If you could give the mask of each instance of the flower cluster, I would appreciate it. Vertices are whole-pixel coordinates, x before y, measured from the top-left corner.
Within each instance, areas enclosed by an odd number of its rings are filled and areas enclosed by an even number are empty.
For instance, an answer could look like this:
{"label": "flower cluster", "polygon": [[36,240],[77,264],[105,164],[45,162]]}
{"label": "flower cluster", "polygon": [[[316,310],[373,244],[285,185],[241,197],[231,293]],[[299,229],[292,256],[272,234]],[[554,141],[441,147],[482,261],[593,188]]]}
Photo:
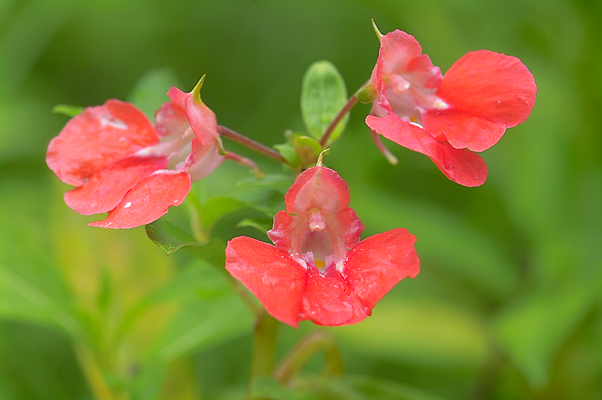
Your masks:
{"label": "flower cluster", "polygon": [[[415,237],[403,229],[395,229],[360,240],[364,226],[349,205],[350,196],[347,184],[335,171],[321,166],[321,154],[317,166],[302,172],[285,195],[286,208],[275,215],[273,227],[267,234],[274,245],[247,237],[236,237],[227,243],[225,268],[254,294],[274,318],[295,327],[304,319],[320,325],[344,325],[356,323],[370,315],[374,306],[393,286],[406,277],[416,277],[421,264],[414,248]],[[169,207],[181,204],[191,189],[191,184],[210,174],[227,158],[256,169],[254,162],[223,150],[215,115],[200,99],[202,80],[189,94],[173,87],[168,93],[170,100],[157,110],[154,125],[133,104],[111,99],[101,106],[88,108],[71,120],[48,147],[47,163],[61,181],[77,187],[64,195],[66,204],[79,213],[87,215],[109,212],[107,218],[89,225],[107,228],[129,228],[148,224],[164,215]],[[485,50],[470,52],[459,59],[444,75],[422,51],[420,44],[409,34],[397,30],[384,35],[378,34],[381,41],[379,56],[368,83],[357,95],[373,103],[366,120],[377,146],[386,153],[378,135],[429,157],[450,180],[465,186],[478,186],[485,182],[488,172],[486,164],[478,154],[496,144],[507,129],[525,121],[533,108],[537,89],[532,74],[518,58]],[[291,166],[280,154],[236,133],[242,144]],[[324,132],[320,143],[325,143],[333,127],[358,99],[352,98]],[[300,135],[312,149],[311,156],[318,154],[321,147],[316,140]],[[221,126],[221,134],[232,132]]]}
{"label": "flower cluster", "polygon": [[414,37],[397,29],[381,37],[379,56],[369,84],[375,95],[371,115],[366,117],[366,123],[373,131],[402,146],[428,156],[449,179],[462,185],[471,187],[481,185],[485,182],[488,172],[486,164],[476,152],[484,151],[497,143],[507,128],[515,126],[525,121],[533,108],[536,94],[536,86],[532,75],[527,68],[518,58],[485,50],[469,52],[461,58],[442,76],[439,68],[434,66]]}

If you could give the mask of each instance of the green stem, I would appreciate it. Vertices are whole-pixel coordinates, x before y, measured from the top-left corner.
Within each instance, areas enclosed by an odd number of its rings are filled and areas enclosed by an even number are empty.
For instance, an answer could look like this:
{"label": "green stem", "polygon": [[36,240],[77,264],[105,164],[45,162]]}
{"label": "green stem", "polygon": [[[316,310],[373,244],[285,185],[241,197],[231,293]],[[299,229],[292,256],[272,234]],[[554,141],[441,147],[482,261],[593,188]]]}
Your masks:
{"label": "green stem", "polygon": [[252,384],[256,378],[263,376],[271,376],[274,369],[277,345],[277,339],[279,326],[279,322],[264,311],[257,317],[254,329],[254,344],[249,383],[249,397],[251,397]]}
{"label": "green stem", "polygon": [[261,376],[270,376],[273,371],[275,363],[275,356],[277,344],[277,339],[279,324],[280,323],[265,311],[258,316],[254,329],[254,344],[253,357],[251,365],[251,379]]}
{"label": "green stem", "polygon": [[76,343],[74,347],[75,353],[84,374],[91,390],[96,400],[128,400],[130,397],[127,392],[123,391],[114,392],[106,383],[103,377],[103,373],[92,350],[84,344]]}
{"label": "green stem", "polygon": [[261,317],[265,311],[264,311],[263,307],[256,302],[251,294],[246,290],[242,284],[231,275],[227,271],[225,275],[234,292],[238,295],[249,308],[253,313],[258,320]]}
{"label": "green stem", "polygon": [[287,161],[275,150],[262,144],[255,141],[241,134],[226,127],[222,126],[218,126],[218,133],[222,136],[230,139],[242,145],[262,154],[279,162],[289,165],[288,161]]}
{"label": "green stem", "polygon": [[284,359],[277,368],[274,373],[274,378],[283,384],[287,384],[306,364],[315,353],[320,350],[324,351],[326,360],[326,365],[325,374],[329,376],[337,375],[341,375],[344,369],[341,354],[332,337],[332,336],[323,331],[317,330],[308,335],[296,345]]}
{"label": "green stem", "polygon": [[320,146],[325,147],[329,138],[336,127],[343,117],[358,103],[358,100],[354,93],[349,99],[345,105],[341,109],[332,121],[323,134],[320,140]]}

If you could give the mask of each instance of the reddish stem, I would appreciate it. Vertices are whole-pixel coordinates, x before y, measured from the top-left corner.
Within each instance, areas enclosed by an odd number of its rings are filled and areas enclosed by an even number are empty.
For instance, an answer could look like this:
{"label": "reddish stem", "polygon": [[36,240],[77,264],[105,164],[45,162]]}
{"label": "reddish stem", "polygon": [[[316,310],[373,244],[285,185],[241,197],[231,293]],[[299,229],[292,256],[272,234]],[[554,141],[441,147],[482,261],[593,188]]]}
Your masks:
{"label": "reddish stem", "polygon": [[255,141],[241,134],[226,127],[222,126],[218,126],[218,133],[222,136],[230,139],[234,141],[277,161],[288,165],[289,163],[275,150],[262,144]]}
{"label": "reddish stem", "polygon": [[358,100],[354,93],[347,102],[334,118],[323,134],[319,144],[323,147],[325,146],[329,138],[336,127],[343,117],[358,103]]}

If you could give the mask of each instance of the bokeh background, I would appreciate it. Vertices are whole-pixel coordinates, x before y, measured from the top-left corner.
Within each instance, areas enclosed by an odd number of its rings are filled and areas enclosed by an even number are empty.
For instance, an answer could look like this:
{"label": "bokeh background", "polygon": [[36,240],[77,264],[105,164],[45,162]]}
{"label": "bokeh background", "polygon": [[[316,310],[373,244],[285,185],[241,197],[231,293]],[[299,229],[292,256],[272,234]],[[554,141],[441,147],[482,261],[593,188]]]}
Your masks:
{"label": "bokeh background", "polygon": [[[372,317],[355,326],[328,329],[340,345],[348,374],[375,377],[369,385],[389,388],[385,399],[602,399],[602,50],[602,3],[594,0],[508,0],[501,2],[471,0],[303,0],[170,0],[0,0],[0,399],[235,399],[244,392],[251,349],[251,318],[212,269],[185,254],[167,255],[147,238],[143,228],[126,231],[107,231],[85,226],[95,218],[80,216],[66,207],[61,198],[66,189],[45,165],[46,146],[68,119],[51,111],[56,104],[98,105],[110,98],[135,100],[136,87],[163,93],[174,83],[188,92],[203,73],[207,75],[202,98],[216,113],[220,123],[269,145],[282,142],[285,129],[303,130],[299,109],[302,74],[312,62],[326,58],[337,66],[352,93],[369,77],[379,50],[369,19],[374,18],[383,33],[397,28],[413,34],[443,72],[467,51],[484,48],[519,57],[533,73],[539,90],[535,107],[528,122],[509,130],[499,143],[483,154],[490,170],[488,181],[480,188],[465,188],[448,181],[426,157],[387,143],[400,162],[391,167],[374,147],[363,120],[370,107],[361,104],[353,110],[347,131],[333,147],[326,161],[350,183],[352,205],[366,226],[366,235],[404,226],[415,235],[423,269],[416,279],[402,281],[375,309]],[[236,192],[235,181],[250,176],[241,166],[224,165],[201,186],[205,194]],[[314,327],[307,322],[299,330],[283,327],[279,352],[283,353]],[[226,140],[226,147],[254,158],[268,172],[282,173],[281,167]],[[217,232],[225,238],[246,233],[226,220]],[[318,355],[305,373],[319,372],[323,360]],[[139,104],[148,112],[158,105],[142,96]]]}

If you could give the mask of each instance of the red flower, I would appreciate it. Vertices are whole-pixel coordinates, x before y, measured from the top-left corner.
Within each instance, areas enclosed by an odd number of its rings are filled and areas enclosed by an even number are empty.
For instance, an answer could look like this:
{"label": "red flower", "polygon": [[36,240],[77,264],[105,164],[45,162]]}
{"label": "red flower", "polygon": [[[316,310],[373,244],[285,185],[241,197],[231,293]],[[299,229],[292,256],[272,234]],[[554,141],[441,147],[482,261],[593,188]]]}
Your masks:
{"label": "red flower", "polygon": [[294,327],[302,320],[310,320],[317,324],[331,326],[357,323],[370,315],[373,307],[392,287],[405,277],[415,277],[419,271],[419,260],[413,245],[416,239],[404,229],[396,229],[370,237],[360,242],[360,237],[364,227],[353,209],[349,207],[349,191],[346,182],[333,170],[323,167],[315,167],[303,172],[285,195],[286,210],[276,213],[273,229],[267,233],[275,246],[247,237],[238,237],[231,240],[226,249],[226,269],[249,289],[263,304],[268,313],[277,319]]}
{"label": "red flower", "polygon": [[370,84],[375,90],[376,95],[371,114],[366,119],[366,123],[373,131],[411,150],[427,155],[448,178],[464,186],[478,186],[485,182],[488,171],[483,159],[472,151],[481,152],[496,144],[507,128],[515,126],[525,121],[533,108],[536,94],[536,86],[532,75],[524,64],[517,58],[485,50],[469,52],[457,61],[442,78],[439,67],[434,67],[428,56],[423,54],[420,44],[409,34],[397,30],[382,36],[378,60],[371,77]]}
{"label": "red flower", "polygon": [[200,99],[199,93],[203,78],[191,93],[185,93],[174,87],[168,92],[171,102],[165,103],[156,113],[156,129],[141,111],[131,104],[116,100],[109,100],[103,106],[89,107],[69,121],[61,133],[50,142],[46,159],[48,165],[61,181],[78,187],[65,193],[65,203],[80,214],[88,215],[109,212],[107,218],[89,225],[107,228],[130,228],[150,223],[164,215],[169,207],[181,204],[191,188],[191,183],[208,175],[220,165],[224,158],[217,150],[221,147],[215,115]]}

